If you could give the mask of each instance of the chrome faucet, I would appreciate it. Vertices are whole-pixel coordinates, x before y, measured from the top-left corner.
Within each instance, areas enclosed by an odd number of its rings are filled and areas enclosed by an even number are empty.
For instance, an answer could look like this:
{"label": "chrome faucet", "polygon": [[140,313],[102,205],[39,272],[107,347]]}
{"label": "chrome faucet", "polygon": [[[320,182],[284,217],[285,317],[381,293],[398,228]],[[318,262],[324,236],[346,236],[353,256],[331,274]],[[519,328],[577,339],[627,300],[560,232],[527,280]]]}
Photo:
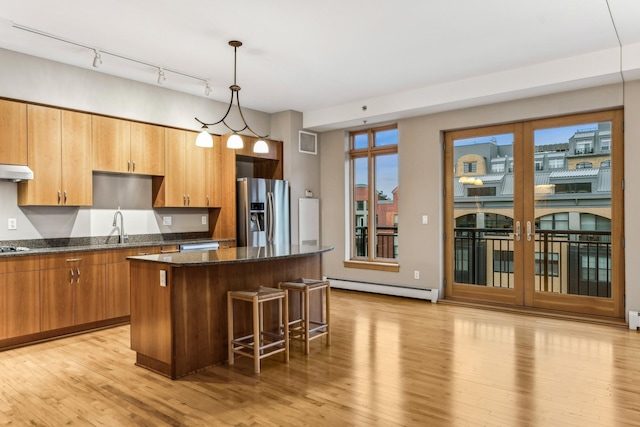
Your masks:
{"label": "chrome faucet", "polygon": [[128,239],[128,237],[125,233],[124,228],[124,218],[119,206],[118,207],[118,208],[114,215],[113,222],[113,227],[117,227],[117,221],[118,213],[120,217],[120,221],[121,225],[119,229],[120,232],[119,237],[119,243],[122,244],[126,243]]}

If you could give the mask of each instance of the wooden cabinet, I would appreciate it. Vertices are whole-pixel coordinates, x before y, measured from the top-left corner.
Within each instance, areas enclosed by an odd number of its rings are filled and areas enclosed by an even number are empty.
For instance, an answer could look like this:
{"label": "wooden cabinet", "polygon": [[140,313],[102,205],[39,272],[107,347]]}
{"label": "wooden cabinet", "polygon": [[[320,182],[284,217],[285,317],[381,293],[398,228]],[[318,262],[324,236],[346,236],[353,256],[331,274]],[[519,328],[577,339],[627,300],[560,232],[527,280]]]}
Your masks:
{"label": "wooden cabinet", "polygon": [[165,153],[166,159],[164,177],[154,177],[153,186],[153,207],[211,207],[218,196],[210,192],[216,191],[216,184],[207,181],[218,178],[211,172],[217,166],[214,154],[216,144],[214,140],[214,149],[195,146],[196,132],[166,128],[165,133]]}
{"label": "wooden cabinet", "polygon": [[211,210],[209,222],[210,228],[213,232],[213,239],[236,239],[236,155],[234,150],[226,148],[226,136],[221,137],[220,152],[220,172],[217,176],[220,189],[219,203],[220,208]]}
{"label": "wooden cabinet", "polygon": [[106,319],[105,308],[105,273],[104,252],[79,252],[71,253],[41,256],[40,263],[40,288],[42,309],[41,318],[43,331],[52,330],[99,321]]}
{"label": "wooden cabinet", "polygon": [[105,264],[106,279],[105,283],[106,295],[106,319],[112,319],[130,315],[130,279],[129,262],[126,258],[130,256],[147,255],[161,252],[159,247],[153,247],[149,248],[125,249],[110,250],[105,253]]}
{"label": "wooden cabinet", "polygon": [[39,278],[39,258],[35,256],[26,256],[22,257],[8,258],[0,260],[0,340],[36,333],[40,331],[40,305]]}
{"label": "wooden cabinet", "polygon": [[131,173],[147,175],[163,175],[165,162],[164,139],[165,127],[100,116],[92,115],[91,139],[93,148],[93,170],[122,173]]}
{"label": "wooden cabinet", "polygon": [[0,164],[27,165],[28,160],[27,155],[27,107],[25,103],[4,100],[0,100]]}
{"label": "wooden cabinet", "polygon": [[92,181],[90,131],[91,127],[91,115],[42,106],[28,105],[28,164],[34,173],[34,179],[21,182],[18,187],[18,202],[19,206],[34,205],[55,206],[59,205],[78,206],[92,206]]}

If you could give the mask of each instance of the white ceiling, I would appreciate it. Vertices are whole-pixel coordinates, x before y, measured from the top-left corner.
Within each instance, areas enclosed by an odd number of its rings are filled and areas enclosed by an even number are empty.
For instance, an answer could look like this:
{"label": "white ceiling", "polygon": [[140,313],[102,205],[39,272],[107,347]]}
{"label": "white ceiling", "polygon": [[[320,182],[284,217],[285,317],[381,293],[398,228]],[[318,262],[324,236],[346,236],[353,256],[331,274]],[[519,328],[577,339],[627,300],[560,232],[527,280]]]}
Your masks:
{"label": "white ceiling", "polygon": [[[235,39],[245,43],[238,51],[237,77],[243,107],[271,113],[292,109],[303,112],[305,128],[322,130],[390,119],[620,81],[640,78],[640,0],[329,0],[315,1],[293,0],[113,0],[98,2],[83,0],[0,0],[0,47],[156,85],[158,69],[103,54],[103,64],[97,69],[92,68],[93,50],[34,34],[15,27],[28,27],[90,47],[208,80],[212,90],[208,98],[228,103],[233,76],[233,50],[227,41]],[[204,97],[204,82],[167,71],[164,87]]]}

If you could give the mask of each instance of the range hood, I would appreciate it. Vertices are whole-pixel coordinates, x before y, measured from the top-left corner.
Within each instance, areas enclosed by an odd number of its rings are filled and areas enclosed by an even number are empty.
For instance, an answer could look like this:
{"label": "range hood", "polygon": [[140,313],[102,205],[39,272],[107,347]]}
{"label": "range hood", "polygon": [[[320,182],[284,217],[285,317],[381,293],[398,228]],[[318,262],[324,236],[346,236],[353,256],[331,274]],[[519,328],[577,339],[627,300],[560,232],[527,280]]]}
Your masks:
{"label": "range hood", "polygon": [[34,175],[32,170],[28,166],[20,165],[0,164],[0,180],[7,180],[17,182],[25,180],[29,180],[33,179]]}

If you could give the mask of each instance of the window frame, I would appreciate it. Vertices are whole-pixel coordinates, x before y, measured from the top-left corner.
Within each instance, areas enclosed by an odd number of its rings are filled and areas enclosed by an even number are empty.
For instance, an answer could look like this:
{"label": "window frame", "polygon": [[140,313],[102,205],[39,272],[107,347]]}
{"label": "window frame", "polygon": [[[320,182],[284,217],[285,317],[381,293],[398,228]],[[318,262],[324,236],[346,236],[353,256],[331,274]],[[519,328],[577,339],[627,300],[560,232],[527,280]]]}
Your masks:
{"label": "window frame", "polygon": [[[375,200],[376,164],[376,157],[387,155],[398,155],[399,138],[396,144],[391,144],[375,146],[375,133],[391,130],[398,130],[397,124],[376,127],[352,131],[348,133],[349,143],[349,166],[350,184],[349,188],[350,212],[348,223],[348,228],[350,235],[350,248],[346,255],[350,258],[344,262],[345,267],[354,268],[360,268],[399,272],[398,258],[377,258],[375,238],[368,237],[366,256],[356,256],[355,227],[354,223],[355,217],[355,160],[365,158],[367,159],[368,188],[367,193],[368,200]],[[376,226],[376,203],[366,203],[367,215],[368,220],[366,225],[369,230],[374,230]],[[367,148],[354,148],[356,136],[367,134]],[[397,255],[398,249],[394,246],[394,255]],[[398,242],[396,237],[393,242]]]}

